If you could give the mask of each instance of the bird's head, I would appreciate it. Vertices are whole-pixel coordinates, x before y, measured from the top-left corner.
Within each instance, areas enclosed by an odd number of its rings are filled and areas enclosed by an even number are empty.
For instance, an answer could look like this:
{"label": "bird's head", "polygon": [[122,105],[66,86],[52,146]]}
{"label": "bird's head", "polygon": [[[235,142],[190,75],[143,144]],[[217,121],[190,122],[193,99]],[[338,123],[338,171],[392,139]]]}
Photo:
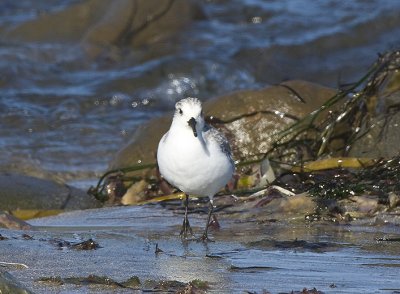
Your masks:
{"label": "bird's head", "polygon": [[204,118],[203,114],[202,107],[200,100],[196,98],[186,98],[177,102],[175,106],[175,112],[173,120],[175,124],[176,123],[184,126],[192,131],[194,136],[197,137],[199,133],[203,130],[204,126]]}

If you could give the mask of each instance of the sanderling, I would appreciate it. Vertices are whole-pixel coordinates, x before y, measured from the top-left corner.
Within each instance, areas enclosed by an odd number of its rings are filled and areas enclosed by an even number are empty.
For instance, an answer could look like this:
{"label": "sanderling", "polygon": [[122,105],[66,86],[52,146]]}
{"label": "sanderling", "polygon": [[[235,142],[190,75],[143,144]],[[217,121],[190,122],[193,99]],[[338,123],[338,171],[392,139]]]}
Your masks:
{"label": "sanderling", "polygon": [[214,128],[205,123],[201,103],[197,98],[186,98],[177,102],[175,106],[175,111],[169,131],[163,136],[158,145],[157,158],[159,169],[162,176],[171,184],[185,193],[185,214],[180,235],[186,239],[189,233],[193,235],[188,219],[188,207],[189,195],[204,196],[209,196],[209,211],[206,226],[203,234],[200,240],[209,240],[207,232],[214,206],[213,203],[213,196],[226,185],[233,175],[234,167],[229,144],[224,135]]}

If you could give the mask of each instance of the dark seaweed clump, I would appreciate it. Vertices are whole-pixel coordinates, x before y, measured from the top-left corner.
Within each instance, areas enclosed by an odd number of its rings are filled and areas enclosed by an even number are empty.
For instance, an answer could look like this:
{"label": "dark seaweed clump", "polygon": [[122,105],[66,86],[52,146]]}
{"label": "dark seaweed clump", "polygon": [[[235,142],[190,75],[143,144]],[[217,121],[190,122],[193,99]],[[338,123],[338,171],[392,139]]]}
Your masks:
{"label": "dark seaweed clump", "polygon": [[277,179],[276,184],[284,187],[297,193],[309,192],[311,196],[323,199],[344,199],[354,195],[367,194],[375,195],[379,197],[381,203],[387,203],[387,198],[390,193],[400,194],[400,155],[387,160],[381,159],[371,166],[358,169],[336,168],[328,170],[312,172],[304,172],[293,175],[291,174],[291,180],[287,181],[287,175]]}

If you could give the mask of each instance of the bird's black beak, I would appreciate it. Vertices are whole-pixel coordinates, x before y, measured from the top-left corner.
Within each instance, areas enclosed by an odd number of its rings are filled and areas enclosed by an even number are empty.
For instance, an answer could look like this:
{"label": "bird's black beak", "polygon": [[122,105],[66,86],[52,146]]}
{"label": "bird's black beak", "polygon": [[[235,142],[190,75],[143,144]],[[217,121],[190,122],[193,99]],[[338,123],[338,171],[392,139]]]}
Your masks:
{"label": "bird's black beak", "polygon": [[196,121],[193,117],[188,121],[188,125],[192,128],[194,136],[197,137],[196,125]]}

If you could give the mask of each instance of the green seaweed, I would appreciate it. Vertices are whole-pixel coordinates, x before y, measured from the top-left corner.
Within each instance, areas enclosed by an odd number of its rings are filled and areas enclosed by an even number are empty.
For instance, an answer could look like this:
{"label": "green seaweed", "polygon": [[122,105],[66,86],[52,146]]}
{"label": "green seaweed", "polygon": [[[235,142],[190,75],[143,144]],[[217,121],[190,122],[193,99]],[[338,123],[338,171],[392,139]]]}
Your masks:
{"label": "green seaweed", "polygon": [[205,290],[209,289],[209,283],[206,281],[205,281],[198,279],[194,279],[196,280],[192,280],[189,284],[190,284],[194,287],[198,289]]}
{"label": "green seaweed", "polygon": [[144,281],[143,286],[144,289],[148,289],[154,291],[159,291],[164,290],[164,291],[173,289],[177,290],[183,288],[187,285],[186,284],[182,282],[174,280],[151,280],[149,279]]}
{"label": "green seaweed", "polygon": [[59,285],[63,285],[64,283],[63,279],[59,276],[52,276],[50,277],[41,277],[36,280],[36,282],[41,282],[51,284]]}
{"label": "green seaweed", "polygon": [[[386,90],[390,83],[390,79],[400,68],[400,51],[393,51],[382,55],[358,81],[340,87],[337,93],[316,110],[301,119],[296,118],[296,122],[278,134],[277,138],[268,151],[262,154],[250,155],[235,164],[239,167],[256,165],[267,158],[285,172],[283,167],[294,166],[301,166],[307,161],[313,161],[333,155],[338,156],[346,156],[354,143],[369,132],[371,125],[371,119],[374,115],[375,108],[369,106],[380,104],[377,100],[387,96]],[[343,199],[350,196],[369,192],[378,193],[384,202],[389,192],[399,193],[400,189],[400,169],[399,156],[388,160],[382,160],[372,167],[367,167],[355,172],[344,169],[334,169],[335,174],[327,174],[323,177],[316,178],[313,173],[300,173],[300,177],[307,180],[298,183],[296,187],[286,187],[299,192],[309,191],[312,196],[323,199]],[[115,191],[124,191],[123,187],[129,186],[144,178],[140,177],[127,177],[129,172],[151,169],[156,167],[156,163],[149,163],[108,171],[101,176],[96,186],[89,189],[88,193],[103,202],[107,201]],[[268,112],[268,110],[246,114],[224,121],[214,117],[211,121],[218,124],[226,124],[242,118]],[[400,104],[395,104],[386,109],[384,115],[388,120],[393,113],[400,110]],[[300,100],[304,100],[297,92],[286,85],[281,85],[289,90]],[[145,179],[154,186],[158,186],[161,181],[152,179]],[[250,187],[248,191],[235,191],[240,194],[249,194],[255,187]],[[114,191],[109,192],[107,187],[114,182]],[[334,144],[340,140],[340,144]]]}
{"label": "green seaweed", "polygon": [[135,276],[132,276],[127,280],[121,283],[124,287],[136,289],[140,288],[141,284],[139,277]]}
{"label": "green seaweed", "polygon": [[136,276],[131,277],[127,280],[121,283],[114,280],[109,277],[105,276],[90,275],[86,277],[69,277],[63,278],[59,276],[41,277],[35,281],[37,282],[48,283],[58,285],[70,284],[79,285],[86,285],[90,284],[111,286],[115,287],[124,288],[129,288],[136,289],[140,288],[141,284],[140,279]]}
{"label": "green seaweed", "polygon": [[106,276],[88,275],[90,276],[84,277],[71,277],[65,278],[62,280],[66,283],[78,285],[86,285],[91,284],[102,285],[118,287],[125,288],[124,285]]}

